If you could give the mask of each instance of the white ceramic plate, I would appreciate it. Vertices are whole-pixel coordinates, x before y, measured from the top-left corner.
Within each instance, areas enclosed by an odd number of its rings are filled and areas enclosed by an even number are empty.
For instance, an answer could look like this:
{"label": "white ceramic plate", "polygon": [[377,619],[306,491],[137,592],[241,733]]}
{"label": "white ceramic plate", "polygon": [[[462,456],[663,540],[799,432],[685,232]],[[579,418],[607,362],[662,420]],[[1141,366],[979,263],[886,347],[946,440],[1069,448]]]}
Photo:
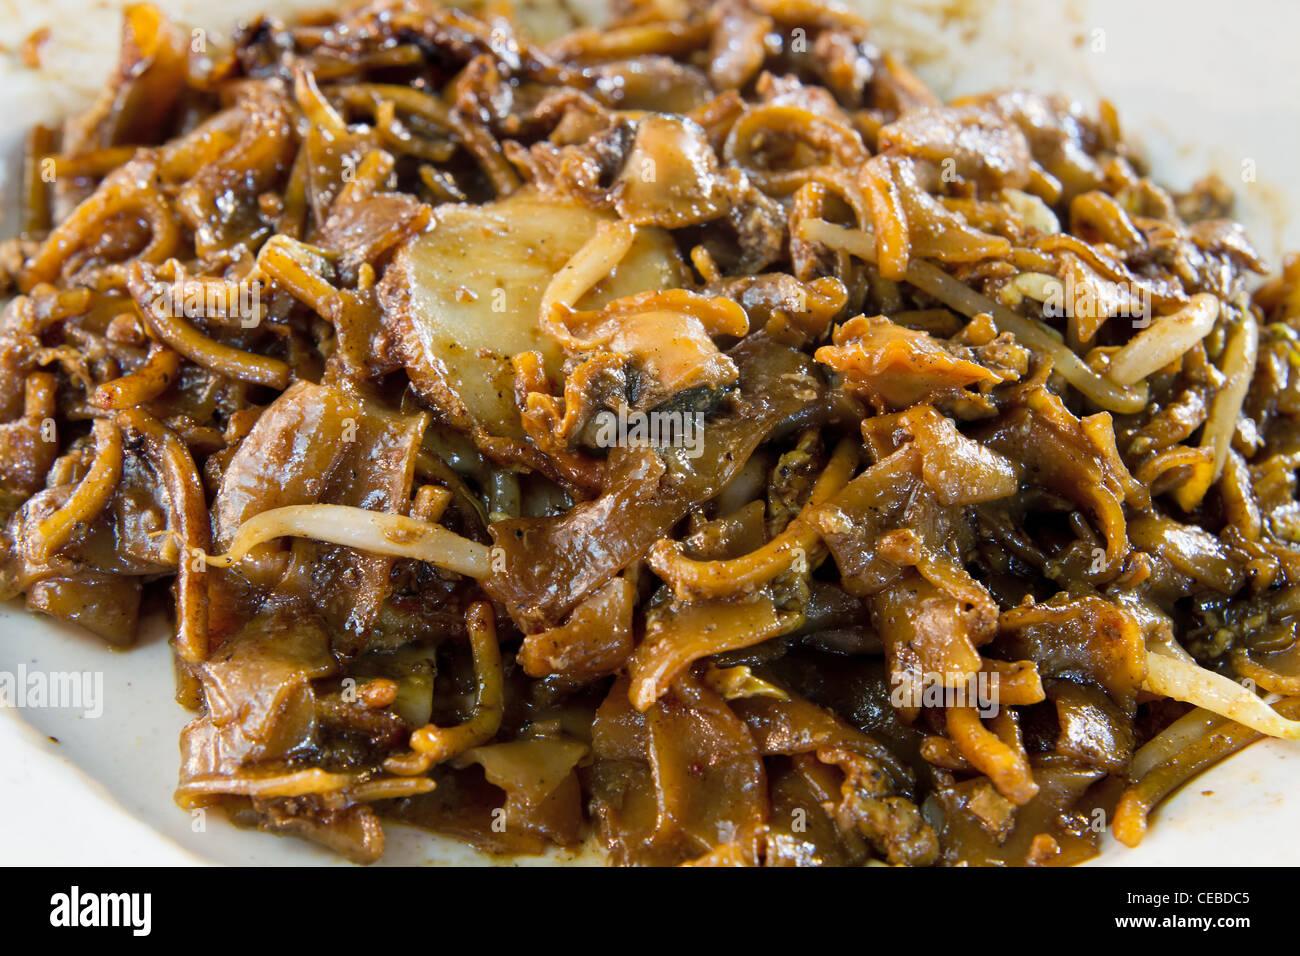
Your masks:
{"label": "white ceramic plate", "polygon": [[[879,45],[908,52],[921,74],[946,96],[1011,86],[1066,92],[1092,107],[1102,95],[1117,103],[1125,129],[1148,152],[1158,180],[1180,189],[1214,169],[1238,190],[1238,214],[1274,265],[1284,249],[1300,249],[1300,189],[1290,177],[1300,146],[1292,39],[1300,29],[1300,8],[1280,0],[1217,2],[1082,0],[1052,4],[1036,0],[855,0],[876,24]],[[103,673],[103,713],[92,719],[73,709],[0,709],[0,864],[339,864],[335,857],[301,841],[236,830],[214,813],[198,822],[171,801],[178,760],[177,736],[188,715],[172,701],[172,664],[158,630],[130,652],[113,652],[76,629],[26,614],[20,606],[0,606],[0,670],[86,671]],[[1300,746],[1270,741],[1255,745],[1198,778],[1160,809],[1141,848],[1127,851],[1107,839],[1099,865],[1300,864],[1300,801],[1285,798],[1300,785]],[[13,195],[17,145],[28,125],[85,107],[115,60],[121,0],[0,1],[0,193]],[[261,9],[283,12],[320,7],[320,0],[163,0],[160,4],[183,22],[219,31]],[[405,828],[390,827],[385,864],[491,862],[458,846]],[[50,28],[39,71],[24,66],[18,53],[25,38],[40,27]]]}

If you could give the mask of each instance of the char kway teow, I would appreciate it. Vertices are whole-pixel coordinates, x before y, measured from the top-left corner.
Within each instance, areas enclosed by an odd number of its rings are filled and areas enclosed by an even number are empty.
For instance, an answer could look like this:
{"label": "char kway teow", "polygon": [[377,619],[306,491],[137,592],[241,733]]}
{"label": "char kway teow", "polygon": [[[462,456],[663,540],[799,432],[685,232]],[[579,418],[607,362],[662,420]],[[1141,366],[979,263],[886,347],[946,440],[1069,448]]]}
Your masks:
{"label": "char kway teow", "polygon": [[1269,280],[1217,179],[1176,194],[1149,180],[1112,107],[1013,90],[943,102],[849,11],[803,0],[624,0],[611,25],[538,40],[501,15],[391,1],[285,22],[265,16],[205,45],[147,4],[127,8],[119,68],[85,115],[29,133],[22,235],[0,246],[0,284],[10,297],[0,332],[0,593],[125,648],[150,614],[169,614],[180,703],[194,712],[182,735],[177,804],[220,809],[237,824],[311,839],[358,863],[381,856],[385,821],[417,826],[498,855],[592,846],[620,865],[1074,864],[1097,853],[1102,821],[1122,844],[1137,845],[1158,802],[1201,770],[1262,737],[1300,738],[1300,501],[1300,259]]}

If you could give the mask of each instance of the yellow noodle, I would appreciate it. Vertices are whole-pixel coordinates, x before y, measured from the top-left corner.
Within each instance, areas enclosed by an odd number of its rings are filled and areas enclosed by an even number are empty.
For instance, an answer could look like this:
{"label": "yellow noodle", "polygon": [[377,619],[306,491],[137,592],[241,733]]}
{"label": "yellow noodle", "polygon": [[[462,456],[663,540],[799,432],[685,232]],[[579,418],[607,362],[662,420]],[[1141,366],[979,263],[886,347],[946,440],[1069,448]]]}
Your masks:
{"label": "yellow noodle", "polygon": [[320,91],[314,75],[303,66],[299,65],[294,67],[294,95],[301,109],[314,126],[334,133],[346,132],[346,125],[342,118]]}
{"label": "yellow noodle", "polygon": [[323,316],[331,315],[339,296],[339,291],[318,273],[332,257],[321,250],[285,236],[277,235],[268,240],[258,253],[255,272],[268,278]]}
{"label": "yellow noodle", "polygon": [[1034,780],[1023,751],[1011,746],[983,725],[975,708],[968,706],[953,706],[946,709],[946,725],[948,733],[964,758],[974,767],[989,777],[1000,794],[1020,807],[1029,801],[1038,793],[1038,787]]}
{"label": "yellow noodle", "polygon": [[118,410],[144,404],[158,398],[176,381],[181,365],[180,355],[172,349],[159,343],[153,343],[144,363],[133,372],[97,386],[92,399],[93,404],[106,411]]}
{"label": "yellow noodle", "polygon": [[1280,674],[1255,662],[1245,648],[1239,647],[1234,649],[1232,659],[1235,670],[1241,677],[1252,681],[1260,688],[1268,692],[1289,695],[1300,695],[1300,676],[1291,676]]}
{"label": "yellow noodle", "polygon": [[39,551],[38,558],[44,561],[65,544],[78,527],[85,527],[99,515],[111,500],[121,476],[123,463],[123,445],[120,431],[113,422],[97,418],[92,425],[95,442],[95,454],[88,472],[63,506],[43,519],[36,528]]}
{"label": "yellow noodle", "polygon": [[417,116],[450,132],[455,130],[450,108],[435,95],[406,86],[387,84],[363,83],[342,87],[339,92],[344,101],[353,107],[363,107],[376,110],[382,102],[390,102],[403,111]]}
{"label": "yellow noodle", "polygon": [[149,177],[141,172],[130,182],[125,175],[107,180],[51,233],[24,270],[20,284],[23,291],[30,291],[37,283],[54,281],[71,254],[111,232],[110,221],[133,213],[148,222],[151,232],[150,242],[134,258],[141,262],[160,263],[172,255],[181,240],[180,224],[167,199],[146,183]]}
{"label": "yellow noodle", "polygon": [[[138,302],[146,322],[151,330],[162,342],[196,364],[232,378],[280,389],[286,388],[290,379],[290,367],[281,360],[252,353],[226,345],[204,335],[160,301],[150,302]],[[140,267],[135,265],[132,273],[138,273]]]}
{"label": "yellow noodle", "polygon": [[135,154],[137,148],[129,146],[107,147],[74,156],[54,156],[46,158],[53,160],[55,178],[77,178],[85,176],[102,176],[130,160]]}
{"label": "yellow noodle", "polygon": [[724,155],[727,160],[745,170],[746,174],[765,191],[789,194],[809,180],[806,170],[771,171],[757,166],[754,161],[754,154],[764,141],[776,135],[791,136],[824,153],[842,166],[855,166],[866,160],[866,152],[860,138],[854,130],[810,111],[794,106],[778,104],[765,104],[749,108],[733,125],[724,146]]}
{"label": "yellow noodle", "polygon": [[176,791],[175,800],[182,807],[188,809],[204,805],[203,797],[224,794],[233,794],[266,799],[297,797],[343,791],[361,782],[361,775],[356,773],[334,773],[314,768],[261,777],[214,774],[194,777],[185,781]]}
{"label": "yellow noodle", "polygon": [[671,586],[680,599],[691,600],[731,596],[761,587],[788,570],[800,556],[810,567],[816,560],[813,551],[820,541],[819,533],[801,518],[840,491],[847,483],[857,462],[857,453],[853,443],[846,440],[839,443],[813,489],[803,511],[778,535],[758,549],[740,557],[724,560],[701,561],[685,556],[681,542],[663,538],[652,547],[648,560],[653,570]]}
{"label": "yellow noodle", "polygon": [[626,58],[648,54],[677,54],[684,53],[703,45],[711,34],[711,25],[702,19],[692,23],[661,22],[598,30],[594,29],[576,31],[555,42],[549,52],[558,58],[601,61]]}
{"label": "yellow noodle", "polygon": [[54,131],[48,126],[39,124],[33,126],[24,144],[21,235],[25,237],[38,238],[49,229],[51,213],[48,186],[42,175],[42,162],[54,143]]}
{"label": "yellow noodle", "polygon": [[477,687],[472,716],[466,722],[451,728],[442,728],[429,724],[412,733],[410,743],[413,751],[424,756],[433,764],[440,763],[490,740],[499,730],[504,710],[504,687],[500,653],[491,606],[484,602],[475,602],[465,614],[472,648]]}
{"label": "yellow noodle", "polygon": [[345,183],[335,200],[335,207],[345,206],[364,198],[378,191],[393,170],[395,162],[392,156],[383,150],[373,149],[366,153],[351,180]]}
{"label": "yellow noodle", "polygon": [[208,628],[206,566],[199,558],[206,554],[210,541],[210,520],[202,482],[188,448],[174,432],[142,409],[132,408],[118,413],[116,421],[120,427],[143,438],[142,447],[151,465],[161,475],[167,495],[169,512],[168,528],[184,546],[178,564],[176,584],[176,604],[177,616],[176,649],[181,658],[191,663],[202,661],[208,653]]}

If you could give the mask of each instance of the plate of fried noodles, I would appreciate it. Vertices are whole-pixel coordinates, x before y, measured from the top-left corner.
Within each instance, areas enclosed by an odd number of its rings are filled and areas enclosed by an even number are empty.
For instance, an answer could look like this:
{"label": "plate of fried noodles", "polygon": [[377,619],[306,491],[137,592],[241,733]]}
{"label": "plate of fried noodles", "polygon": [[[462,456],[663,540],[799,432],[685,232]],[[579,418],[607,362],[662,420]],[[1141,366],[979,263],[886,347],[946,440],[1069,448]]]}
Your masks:
{"label": "plate of fried noodles", "polygon": [[224,10],[158,2],[30,7],[4,28],[5,237],[0,249],[0,694],[0,737],[19,758],[3,770],[3,835],[16,861],[824,866],[1036,866],[1295,862],[1293,782],[1300,713],[1300,262],[1285,163],[1296,147],[1278,11],[1248,2],[1224,25],[1185,5],[877,2],[622,0],[612,3],[233,3]]}

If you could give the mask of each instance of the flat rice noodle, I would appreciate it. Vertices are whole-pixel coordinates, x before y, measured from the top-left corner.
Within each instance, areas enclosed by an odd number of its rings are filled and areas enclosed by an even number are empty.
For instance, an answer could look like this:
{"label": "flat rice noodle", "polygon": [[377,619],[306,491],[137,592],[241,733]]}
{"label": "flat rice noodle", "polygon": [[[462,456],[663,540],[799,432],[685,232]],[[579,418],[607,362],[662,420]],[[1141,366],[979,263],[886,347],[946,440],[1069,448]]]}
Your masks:
{"label": "flat rice noodle", "polygon": [[929,574],[933,577],[938,562],[951,563],[944,555],[946,543],[958,529],[959,514],[955,508],[1010,496],[1018,487],[1015,470],[1006,458],[959,434],[952,422],[929,406],[917,406],[903,413],[867,419],[862,428],[867,447],[878,460],[823,506],[811,510],[808,521],[818,530],[840,569],[844,589],[859,598],[875,594],[898,583],[904,570],[878,554],[878,539],[889,530],[909,529],[919,537]]}
{"label": "flat rice noodle", "polygon": [[762,592],[746,598],[693,603],[649,615],[644,637],[628,663],[633,705],[643,711],[665,693],[671,684],[697,660],[728,651],[749,647],[793,630],[803,621],[800,614],[779,611],[770,593]]}
{"label": "flat rice noodle", "polygon": [[[866,840],[887,862],[926,865],[933,862],[939,850],[933,830],[924,820],[910,797],[915,779],[886,746],[848,724],[832,712],[794,695],[785,698],[751,697],[735,701],[732,706],[748,726],[762,754],[792,756],[810,783],[827,795],[821,805],[833,814],[840,831]],[[849,838],[847,845],[852,848],[856,841]]]}
{"label": "flat rice noodle", "polygon": [[812,362],[801,353],[752,334],[728,353],[740,370],[739,386],[733,406],[703,428],[703,450],[696,459],[674,454],[663,459],[648,448],[616,448],[609,455],[610,478],[603,494],[593,501],[580,503],[563,516],[499,521],[490,528],[494,543],[494,573],[484,584],[490,595],[506,605],[513,619],[526,631],[553,626],[581,600],[645,553],[693,508],[714,497],[741,468],[754,451],[780,423],[815,405],[824,393]]}
{"label": "flat rice noodle", "polygon": [[[955,507],[1011,495],[1017,484],[1009,462],[957,433],[952,423],[927,406],[919,406],[904,413],[871,420],[864,427],[868,448],[884,457],[809,517],[837,561],[845,590],[869,599],[872,627],[883,642],[892,681],[938,682],[950,687],[961,683],[981,668],[977,648],[994,637],[997,608],[987,593],[948,553],[962,517]],[[915,543],[914,570],[905,568],[879,554],[880,537],[889,531],[906,532]]]}
{"label": "flat rice noodle", "polygon": [[858,392],[879,410],[899,409],[954,394],[971,385],[999,383],[1000,376],[977,364],[957,356],[931,335],[896,324],[883,316],[860,316],[835,328],[833,345],[817,349],[816,359],[845,375],[847,386]]}
{"label": "flat rice noodle", "polygon": [[88,569],[80,569],[64,574],[55,573],[32,584],[26,593],[26,608],[84,627],[116,647],[130,646],[136,639],[142,591],[140,580]]}
{"label": "flat rice noodle", "polygon": [[[1100,274],[1086,261],[1068,253],[1061,253],[1059,257],[1061,262],[1060,271],[1064,289],[1069,290],[1074,299],[1064,303],[1065,311],[1072,319],[1080,341],[1086,345],[1092,342],[1101,326],[1110,318],[1120,315],[1141,315],[1144,304],[1132,287],[1123,285]],[[1134,384],[1126,380],[1123,384]]]}
{"label": "flat rice noodle", "polygon": [[588,753],[588,746],[575,740],[558,738],[538,738],[503,742],[476,747],[461,755],[454,762],[458,768],[475,763],[483,768],[486,781],[506,792],[505,819],[511,824],[561,846],[579,843],[582,826],[582,795],[575,767]]}
{"label": "flat rice noodle", "polygon": [[[260,812],[251,823],[263,830],[294,835],[321,844],[356,864],[371,864],[382,856],[385,844],[383,829],[371,807],[363,804],[356,804],[339,809],[326,809],[308,800],[278,800],[257,808]],[[242,822],[242,814],[237,811],[231,817],[237,824]]]}
{"label": "flat rice noodle", "polygon": [[320,229],[328,220],[335,200],[347,185],[350,172],[359,169],[367,153],[375,146],[376,138],[371,130],[330,131],[314,125],[304,137],[301,149],[305,152],[306,164],[305,184],[312,225]]}
{"label": "flat rice noodle", "polygon": [[185,223],[194,231],[195,247],[201,259],[216,262],[252,254],[268,229],[258,212],[257,197],[282,181],[292,164],[296,143],[293,103],[280,91],[270,86],[245,93],[242,105],[245,115],[238,141],[228,150],[200,168],[181,190],[177,198],[177,209]]}
{"label": "flat rice noodle", "polygon": [[890,124],[881,128],[877,136],[878,149],[882,152],[888,151],[939,164],[950,161],[955,175],[989,189],[1010,188],[1022,189],[1030,184],[1029,166],[1033,159],[1027,140],[1019,128],[1001,116],[976,105],[934,107],[909,111]]}
{"label": "flat rice noodle", "polygon": [[651,114],[638,123],[630,151],[612,192],[620,219],[638,225],[653,225],[675,229],[707,222],[725,214],[735,203],[743,177],[734,170],[727,179],[720,172],[717,159],[702,128],[690,119]]}
{"label": "flat rice noodle", "polygon": [[910,439],[919,454],[920,475],[941,505],[972,505],[1012,496],[1018,489],[1017,470],[1007,458],[962,435],[951,420],[929,405],[918,405],[893,415],[877,416],[863,420],[863,436],[875,456],[880,459],[904,446],[905,440]]}
{"label": "flat rice noodle", "polygon": [[1098,685],[1068,680],[1049,680],[1045,687],[1046,695],[1055,707],[1058,730],[1053,746],[1054,752],[1082,765],[1113,774],[1123,773],[1128,767],[1134,751],[1135,736],[1131,720]]}
{"label": "flat rice noodle", "polygon": [[[102,542],[114,552],[112,559],[127,573],[148,574],[166,573],[174,564],[169,555],[175,545],[166,537],[152,535],[153,531],[165,524],[168,507],[165,490],[161,486],[143,455],[128,449],[123,468],[122,476],[106,514],[100,517],[104,536],[110,540]],[[118,570],[97,558],[95,549],[98,542],[92,538],[98,528],[92,528],[80,553],[102,570]]]}
{"label": "flat rice noodle", "polygon": [[6,513],[42,488],[45,477],[58,455],[58,443],[45,440],[43,421],[56,413],[56,382],[51,374],[38,372],[27,377],[25,384],[25,406],[21,416],[14,421],[0,424],[0,508]]}
{"label": "flat rice noodle", "polygon": [[1097,129],[1084,117],[1081,105],[1062,97],[1046,95],[1022,90],[1013,90],[1002,93],[985,95],[954,102],[954,106],[975,103],[1009,120],[1021,129],[1027,140],[1035,160],[1061,184],[1061,198],[1067,201],[1080,194],[1098,187],[1104,176],[1092,154],[1099,146]]}
{"label": "flat rice noodle", "polygon": [[[925,737],[923,728],[907,722],[910,715],[896,708],[891,699],[893,692],[889,682],[887,664],[879,652],[848,657],[839,652],[805,648],[793,648],[781,658],[761,669],[760,676],[780,687],[793,697],[797,695],[835,715],[842,715],[842,721],[864,734],[877,747],[869,753],[888,767],[900,791],[912,795],[913,770],[924,766],[918,751]],[[863,610],[858,613],[863,620],[867,613]]]}
{"label": "flat rice noodle", "polygon": [[329,386],[298,381],[263,412],[226,469],[212,508],[215,549],[225,550],[240,525],[251,516],[278,507],[321,502],[389,510],[399,496],[408,497],[415,453],[406,451],[410,433],[418,431],[421,417],[392,415]]}
{"label": "flat rice noodle", "polygon": [[[926,566],[945,560],[946,547],[964,519],[956,506],[988,495],[1001,496],[1010,486],[1001,463],[989,455],[963,458],[976,463],[978,480],[968,485],[958,482],[951,468],[964,457],[953,458],[954,446],[917,441],[902,444],[849,483],[836,497],[809,512],[807,521],[816,528],[836,561],[844,589],[858,598],[873,595],[898,582],[904,569],[879,554],[878,543],[882,535],[892,531],[912,532],[919,545],[917,558]],[[941,505],[939,496],[953,499],[953,505]]]}
{"label": "flat rice noodle", "polygon": [[[1033,865],[1066,866],[1080,863],[1096,855],[1099,839],[1081,805],[1088,789],[1105,775],[1099,770],[1054,760],[1032,768],[1039,793],[1004,822],[1002,827],[990,826],[988,822],[1000,822],[995,807],[999,798],[985,778],[975,778],[938,791],[937,799],[944,812],[942,835],[945,863],[975,866],[1016,866]],[[1051,837],[1046,850],[1035,853],[1036,841],[1042,846],[1041,834]]]}
{"label": "flat rice noodle", "polygon": [[429,207],[404,194],[383,193],[343,204],[332,213],[315,240],[317,247],[339,256],[338,268],[346,276],[354,275],[361,264],[377,262],[400,243],[429,224],[432,212]]}
{"label": "flat rice noodle", "polygon": [[946,263],[966,263],[1007,256],[1011,251],[1011,243],[1004,238],[987,234],[971,226],[960,213],[951,211],[926,191],[918,180],[916,165],[910,160],[899,157],[889,157],[888,161],[906,220],[910,258],[933,259]]}
{"label": "flat rice noodle", "polygon": [[[542,810],[534,810],[528,817],[531,828],[525,828],[507,812],[502,829],[500,811],[506,806],[508,797],[501,788],[489,782],[480,766],[471,765],[461,769],[445,766],[434,769],[436,788],[431,792],[388,802],[377,808],[384,817],[429,831],[470,845],[484,853],[507,855],[533,855],[545,852],[554,842],[547,837]],[[562,808],[568,798],[566,782],[543,805],[549,811],[553,801]],[[563,822],[555,829],[555,833],[569,834],[568,822]]]}
{"label": "flat rice noodle", "polygon": [[[225,550],[240,525],[254,515],[283,506],[319,503],[342,505],[392,513],[403,512],[410,498],[416,454],[426,425],[425,415],[397,415],[326,385],[296,382],[265,410],[225,470],[212,510],[215,550]],[[337,546],[320,545],[320,556],[312,575],[321,588],[309,596],[333,625],[339,650],[352,655],[365,648],[365,632],[375,623],[386,595],[394,559]],[[275,580],[257,580],[247,563],[232,570],[244,570],[257,586],[276,586]],[[214,574],[219,592],[230,585],[229,574]],[[348,581],[347,587],[329,586],[330,582]],[[273,546],[256,549],[263,556]]]}
{"label": "flat rice noodle", "polygon": [[[27,610],[37,611],[85,628],[114,646],[125,647],[135,643],[142,593],[140,573],[161,574],[170,570],[166,563],[139,565],[126,553],[133,539],[116,526],[111,513],[102,513],[82,529],[75,531],[71,540],[48,557],[41,557],[34,546],[39,540],[38,528],[42,520],[59,509],[78,486],[75,482],[46,489],[31,497],[23,508],[11,515],[0,539],[0,599],[8,600],[24,595]],[[160,522],[164,521],[162,509],[156,508],[153,516]]]}
{"label": "flat rice noodle", "polygon": [[136,641],[143,580],[170,573],[175,569],[175,545],[169,537],[154,533],[167,522],[167,497],[142,454],[127,451],[121,477],[106,508],[47,559],[39,559],[30,545],[42,520],[66,502],[77,483],[60,485],[40,491],[9,519],[0,548],[0,599],[25,595],[27,608],[79,625],[117,647],[128,647]]}
{"label": "flat rice noodle", "polygon": [[807,520],[819,533],[836,562],[845,591],[857,597],[874,594],[901,578],[902,570],[877,554],[876,542],[880,535],[906,522],[906,513],[916,502],[921,481],[918,475],[919,455],[914,447],[908,446],[888,456],[866,470],[829,502],[810,511]]}
{"label": "flat rice noodle", "polygon": [[1134,714],[1136,696],[1146,675],[1146,650],[1142,627],[1132,615],[1112,602],[1096,596],[1086,596],[1064,604],[1026,604],[1003,612],[999,622],[1000,633],[993,647],[994,656],[1010,660],[1033,660],[1043,676],[1066,676],[1080,678],[1103,687],[1127,716]]}
{"label": "flat rice noodle", "polygon": [[889,748],[874,738],[852,726],[832,711],[791,693],[786,699],[771,697],[749,697],[732,701],[732,708],[747,725],[760,752],[765,756],[793,756],[843,748],[875,761],[887,771],[894,789],[909,794],[916,783],[914,775]]}
{"label": "flat rice noodle", "polygon": [[713,852],[718,845],[729,845],[738,862],[758,863],[761,832],[768,815],[767,783],[763,762],[745,725],[718,695],[699,682],[686,677],[644,714],[634,711],[629,701],[629,684],[625,678],[616,682],[597,712],[593,728],[592,805],[601,838],[618,864],[673,865]]}
{"label": "flat rice noodle", "polygon": [[872,596],[870,600],[871,621],[884,646],[892,683],[909,682],[918,689],[935,682],[948,686],[962,686],[981,669],[982,658],[976,648],[992,639],[996,617],[986,614],[984,608],[955,596],[917,572],[909,570],[898,582]]}
{"label": "flat rice noodle", "polygon": [[1175,571],[1216,592],[1229,595],[1237,593],[1247,579],[1247,563],[1243,555],[1229,548],[1216,536],[1192,524],[1184,524],[1163,516],[1151,514],[1137,516],[1130,520],[1129,536],[1133,547],[1158,556],[1168,562]]}
{"label": "flat rice noodle", "polygon": [[161,132],[167,129],[185,85],[187,44],[185,34],[152,4],[136,3],[125,7],[118,63],[94,104],[84,116],[68,124],[66,150],[74,153],[118,145],[156,142]]}
{"label": "flat rice noodle", "polygon": [[822,805],[839,797],[838,791],[828,786],[818,786],[820,778],[813,780],[789,761],[768,761],[772,807],[765,843],[764,865],[772,867],[807,867],[860,865],[867,856],[861,840],[854,840],[843,833]]}
{"label": "flat rice noodle", "polygon": [[635,588],[627,578],[617,577],[595,592],[574,610],[567,622],[552,629],[526,636],[517,658],[527,674],[533,677],[560,675],[572,681],[585,682],[613,673],[623,666],[633,651],[633,613],[635,602]]}
{"label": "flat rice noodle", "polygon": [[1025,395],[1024,402],[976,434],[976,438],[1017,465],[1023,481],[1058,493],[1084,511],[1105,540],[1106,569],[1118,570],[1118,563],[1128,549],[1124,504],[1142,505],[1145,492],[1130,475],[1116,452],[1114,432],[1109,413],[1099,413],[1081,420],[1068,411],[1058,397],[1042,388],[1031,388]]}
{"label": "flat rice noodle", "polygon": [[256,616],[197,667],[207,713],[188,724],[182,735],[181,793],[190,781],[218,775],[235,783],[242,770],[257,765],[280,765],[296,756],[311,752],[318,744],[318,726],[312,680],[333,674],[338,666],[329,651],[328,635],[319,622],[295,607],[279,604]]}

